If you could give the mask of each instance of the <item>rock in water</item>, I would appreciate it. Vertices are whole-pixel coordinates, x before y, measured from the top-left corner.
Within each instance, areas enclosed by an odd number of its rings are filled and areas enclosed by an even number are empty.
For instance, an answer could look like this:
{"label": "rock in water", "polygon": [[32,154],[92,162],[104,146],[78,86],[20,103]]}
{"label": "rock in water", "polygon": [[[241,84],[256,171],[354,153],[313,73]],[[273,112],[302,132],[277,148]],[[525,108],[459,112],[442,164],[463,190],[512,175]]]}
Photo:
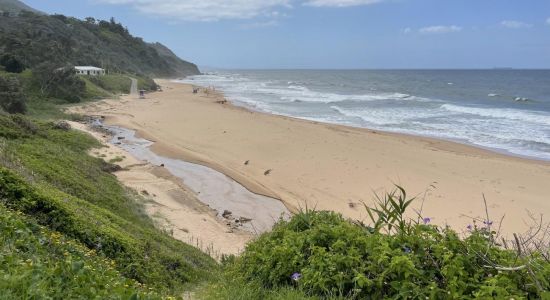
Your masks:
{"label": "rock in water", "polygon": [[231,217],[232,216],[232,212],[227,210],[224,210],[222,214],[222,217],[227,219]]}

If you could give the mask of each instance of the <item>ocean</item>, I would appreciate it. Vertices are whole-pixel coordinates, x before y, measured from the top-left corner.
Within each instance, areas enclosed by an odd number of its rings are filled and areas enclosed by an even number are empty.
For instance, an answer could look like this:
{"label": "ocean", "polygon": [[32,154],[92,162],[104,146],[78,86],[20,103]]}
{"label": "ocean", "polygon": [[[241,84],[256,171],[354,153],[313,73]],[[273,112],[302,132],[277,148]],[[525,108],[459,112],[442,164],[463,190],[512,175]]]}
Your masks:
{"label": "ocean", "polygon": [[206,87],[211,86],[223,92],[229,100],[236,104],[260,111],[310,120],[451,140],[510,154],[544,160],[550,160],[550,70],[223,70],[186,78],[184,82]]}

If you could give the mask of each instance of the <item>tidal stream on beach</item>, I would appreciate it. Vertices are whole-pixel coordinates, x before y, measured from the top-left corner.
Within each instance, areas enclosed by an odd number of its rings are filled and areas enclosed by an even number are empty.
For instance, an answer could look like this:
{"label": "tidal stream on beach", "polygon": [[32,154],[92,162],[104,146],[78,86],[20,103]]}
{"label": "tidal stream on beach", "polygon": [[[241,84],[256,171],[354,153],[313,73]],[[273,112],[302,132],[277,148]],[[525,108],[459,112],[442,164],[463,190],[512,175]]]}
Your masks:
{"label": "tidal stream on beach", "polygon": [[124,149],[136,158],[158,166],[162,165],[172,174],[178,178],[195,193],[200,201],[217,211],[219,217],[232,222],[253,233],[261,233],[267,231],[282,217],[287,218],[290,214],[281,201],[251,192],[229,177],[210,168],[200,165],[158,155],[150,149],[153,142],[135,136],[135,131],[115,126],[102,125],[103,128],[111,132],[113,136],[110,142]]}

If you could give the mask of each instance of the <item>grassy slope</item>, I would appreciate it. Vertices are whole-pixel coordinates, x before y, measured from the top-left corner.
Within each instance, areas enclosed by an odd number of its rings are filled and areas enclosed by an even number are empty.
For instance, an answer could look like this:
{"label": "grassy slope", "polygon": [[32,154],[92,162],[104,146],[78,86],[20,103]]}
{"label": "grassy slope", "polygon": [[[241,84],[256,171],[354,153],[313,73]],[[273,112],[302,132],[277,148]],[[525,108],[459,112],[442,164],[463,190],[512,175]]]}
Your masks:
{"label": "grassy slope", "polygon": [[3,279],[0,283],[1,299],[19,299],[40,298],[46,296],[59,299],[92,298],[96,297],[104,299],[115,298],[129,298],[135,295],[141,298],[157,298],[158,295],[135,281],[127,279],[116,270],[116,262],[105,257],[58,232],[51,230],[47,227],[38,225],[36,221],[20,212],[12,211],[0,203],[0,275]]}
{"label": "grassy slope", "polygon": [[[49,122],[33,122],[19,116],[0,116],[0,166],[0,192],[0,208],[19,213],[10,216],[21,216],[22,220],[15,218],[9,220],[22,223],[25,230],[16,233],[15,240],[24,238],[24,232],[33,231],[33,222],[44,226],[47,231],[56,231],[65,240],[74,240],[75,245],[84,251],[95,250],[100,257],[117,262],[111,276],[120,276],[118,282],[126,282],[131,279],[151,287],[158,294],[178,294],[188,286],[208,278],[210,273],[217,269],[216,263],[197,249],[178,241],[154,228],[152,222],[146,217],[137,201],[138,197],[121,186],[113,175],[105,172],[106,163],[87,155],[89,148],[99,146],[94,139],[80,132],[55,130]],[[46,283],[44,276],[32,276],[20,283],[27,288],[44,285],[39,291],[48,296],[64,290],[63,286],[54,282]],[[38,259],[46,262],[56,261],[54,253],[47,248],[48,244],[39,244],[33,249],[27,249],[15,257],[19,262],[28,253],[38,253]],[[15,282],[23,274],[17,271],[6,275],[5,282],[13,282],[4,288],[22,297],[25,288]],[[90,274],[81,285],[105,291],[110,289],[96,280],[102,274],[87,270]],[[44,268],[36,266],[36,274],[49,274],[56,266],[45,264]],[[0,248],[9,246],[11,239],[3,240]],[[94,265],[91,261],[84,261],[84,265]],[[54,276],[66,276],[61,272]]]}
{"label": "grassy slope", "polygon": [[[82,101],[95,101],[106,98],[115,98],[120,94],[126,94],[130,92],[131,82],[129,76],[138,79],[138,88],[153,92],[157,87],[153,80],[146,77],[122,74],[110,74],[108,75],[95,77],[87,76],[83,76],[79,77],[86,83],[85,99]],[[32,70],[26,70],[20,74],[8,73],[0,69],[0,76],[13,76],[18,78],[22,84],[27,98],[28,115],[38,119],[49,120],[72,118],[77,116],[69,116],[63,113],[60,109],[67,101],[52,98],[44,99],[32,84]]]}

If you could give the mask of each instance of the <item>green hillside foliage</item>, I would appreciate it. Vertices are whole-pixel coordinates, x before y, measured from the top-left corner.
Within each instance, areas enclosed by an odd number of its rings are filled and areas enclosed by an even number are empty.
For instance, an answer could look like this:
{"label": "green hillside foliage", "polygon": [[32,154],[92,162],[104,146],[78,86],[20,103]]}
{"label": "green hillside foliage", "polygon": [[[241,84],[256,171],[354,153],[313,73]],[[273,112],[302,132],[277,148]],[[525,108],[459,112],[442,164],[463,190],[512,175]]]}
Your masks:
{"label": "green hillside foliage", "polygon": [[75,74],[75,69],[69,66],[59,68],[56,64],[49,62],[43,62],[32,69],[32,81],[30,90],[37,91],[39,96],[47,98],[54,98],[63,100],[70,103],[75,103],[79,102],[84,98],[86,90],[86,84],[79,76]]}
{"label": "green hillside foliage", "polygon": [[107,258],[88,248],[79,242],[68,238],[62,234],[40,225],[36,221],[20,212],[13,211],[0,204],[0,275],[2,279],[0,283],[1,299],[40,299],[44,297],[49,297],[55,299],[91,299],[95,298],[106,299],[129,299],[134,296],[143,299],[161,299],[159,295],[134,280],[126,279],[116,268],[116,262]]}
{"label": "green hillside foliage", "polygon": [[23,64],[14,56],[9,54],[6,54],[1,57],[0,58],[0,65],[3,66],[5,71],[11,73],[19,73],[23,72],[25,68]]}
{"label": "green hillside foliage", "polygon": [[8,54],[14,56],[26,67],[33,68],[44,62],[48,62],[61,67],[69,65],[91,65],[104,68],[113,73],[127,73],[153,77],[173,77],[199,74],[197,67],[193,64],[180,59],[164,46],[144,42],[141,38],[133,37],[127,29],[113,19],[106,21],[89,18],[82,20],[61,15],[41,15],[28,12],[22,12],[15,17],[0,17],[0,55]]}
{"label": "green hillside foliage", "polygon": [[[28,69],[19,74],[0,71],[0,108],[6,112],[15,113],[27,113],[31,116],[43,119],[56,119],[68,117],[60,111],[61,105],[85,101],[89,101],[115,97],[119,94],[125,94],[130,93],[131,81],[128,75],[122,74],[111,74],[103,76],[81,76],[75,75],[70,67],[51,70],[51,64],[45,63],[32,70]],[[131,76],[138,80],[138,88],[148,91],[156,91],[158,86],[151,78],[140,76]]]}
{"label": "green hillside foliage", "polygon": [[23,93],[20,81],[14,76],[4,76],[0,75],[0,108],[4,111],[10,113],[25,113],[27,109],[26,102],[26,97]]}
{"label": "green hillside foliage", "polygon": [[[97,86],[105,90],[113,93],[126,94],[130,93],[131,82],[130,78],[126,76],[114,75],[107,75],[103,76],[91,76],[87,79]],[[141,87],[144,89],[146,87]]]}
{"label": "green hillside foliage", "polygon": [[9,14],[16,14],[24,10],[33,12],[38,14],[42,14],[43,13],[30,7],[22,2],[18,0],[0,0],[0,11],[4,12],[5,14],[9,16]]}
{"label": "green hillside foliage", "polygon": [[[248,299],[263,299],[274,295],[289,295],[289,289],[297,293],[292,296],[281,296],[281,299],[296,299],[309,297],[355,299],[550,299],[550,260],[540,252],[527,257],[520,256],[514,251],[505,250],[493,242],[494,233],[486,226],[475,228],[463,239],[454,230],[411,221],[400,224],[401,213],[390,216],[381,210],[372,211],[378,224],[384,227],[369,227],[350,222],[337,213],[327,212],[305,211],[295,216],[289,221],[280,221],[271,232],[267,233],[248,245],[241,256],[228,263],[226,274],[218,283],[206,289],[204,293],[206,299],[236,299],[240,293],[249,293]],[[515,266],[527,266],[516,270],[504,270]],[[392,233],[383,232],[388,226],[392,227]],[[394,199],[397,207],[402,203]]]}
{"label": "green hillside foliage", "polygon": [[[81,298],[94,289],[100,294],[113,289],[113,284],[118,283],[122,285],[118,293],[128,295],[130,288],[135,293],[151,291],[160,295],[177,295],[190,285],[206,279],[218,267],[212,259],[197,249],[174,239],[166,233],[158,230],[144,212],[141,204],[143,199],[121,186],[114,175],[108,173],[114,166],[86,154],[90,149],[98,146],[97,141],[86,134],[58,129],[51,122],[37,122],[18,115],[0,117],[0,208],[9,211],[10,222],[25,229],[12,233],[13,237],[3,239],[0,249],[6,249],[15,240],[31,239],[30,246],[13,255],[9,264],[18,264],[36,253],[35,266],[22,265],[12,271],[4,285],[16,295],[21,295],[23,287],[31,285],[44,295],[53,297],[65,287],[61,282],[64,276],[76,276],[78,283],[74,290]],[[30,232],[37,232],[44,229],[45,242],[41,246],[33,244]],[[68,247],[51,245],[47,242],[54,233],[68,243]],[[58,253],[71,253],[65,260],[58,260]],[[84,258],[86,253],[94,253],[98,257]],[[54,274],[53,278],[47,278],[40,275]],[[95,265],[95,260],[101,260],[105,263]],[[19,277],[29,281],[17,283]],[[34,277],[24,272],[36,272]],[[40,245],[40,235],[35,235]],[[85,272],[82,278],[78,272]]]}

